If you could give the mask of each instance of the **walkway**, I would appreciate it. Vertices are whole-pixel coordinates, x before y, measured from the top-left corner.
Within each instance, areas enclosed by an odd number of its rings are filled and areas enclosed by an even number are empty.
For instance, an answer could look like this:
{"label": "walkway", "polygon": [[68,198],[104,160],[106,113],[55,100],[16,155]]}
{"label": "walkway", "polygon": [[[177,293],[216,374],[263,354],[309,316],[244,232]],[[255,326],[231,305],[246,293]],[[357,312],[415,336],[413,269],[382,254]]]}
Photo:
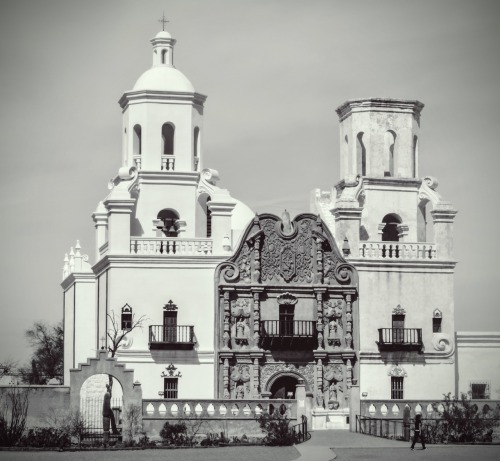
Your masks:
{"label": "walkway", "polygon": [[311,432],[312,436],[309,441],[295,446],[301,455],[296,461],[359,461],[363,460],[378,461],[400,461],[408,458],[412,461],[441,461],[445,460],[462,461],[479,460],[496,461],[500,460],[500,445],[428,445],[424,452],[418,443],[414,451],[410,451],[410,442],[392,440],[340,430],[328,430]]}
{"label": "walkway", "polygon": [[500,445],[491,446],[469,445],[430,445],[427,450],[422,451],[419,444],[414,451],[410,451],[410,443],[391,440],[337,430],[312,432],[312,437],[308,442],[290,447],[261,447],[257,446],[241,447],[209,448],[204,449],[194,448],[166,450],[156,449],[130,451],[126,450],[106,451],[71,452],[37,451],[24,452],[20,451],[0,451],[0,461],[93,461],[97,460],[108,461],[231,461],[239,460],[250,461],[359,461],[363,460],[378,461],[443,461],[447,460],[458,461],[480,460],[485,461],[498,461],[500,457]]}
{"label": "walkway", "polygon": [[328,461],[336,458],[335,450],[339,448],[377,448],[381,449],[392,448],[409,448],[408,442],[403,442],[359,434],[343,430],[323,430],[321,431],[315,431],[311,432],[311,439],[303,444],[295,445],[301,456],[297,460],[303,461],[307,460],[312,461]]}

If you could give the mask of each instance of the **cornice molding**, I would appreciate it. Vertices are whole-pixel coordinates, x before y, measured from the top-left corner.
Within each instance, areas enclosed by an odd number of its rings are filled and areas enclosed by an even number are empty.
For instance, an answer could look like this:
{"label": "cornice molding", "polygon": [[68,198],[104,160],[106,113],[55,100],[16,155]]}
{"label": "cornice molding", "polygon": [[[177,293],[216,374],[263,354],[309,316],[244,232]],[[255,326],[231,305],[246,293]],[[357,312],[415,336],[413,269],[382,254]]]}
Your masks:
{"label": "cornice molding", "polygon": [[161,351],[152,353],[149,349],[126,349],[128,350],[119,349],[116,354],[116,357],[120,363],[156,363],[167,364],[173,361],[177,364],[197,364],[201,363],[206,364],[215,364],[215,353],[213,350],[183,351]]}
{"label": "cornice molding", "polygon": [[457,263],[456,261],[422,260],[397,260],[375,259],[348,258],[346,259],[359,271],[386,272],[415,272],[448,273],[453,274]]}
{"label": "cornice molding", "polygon": [[92,272],[73,272],[68,275],[61,283],[61,287],[63,288],[63,291],[67,291],[70,288],[76,283],[96,283],[96,275]]}
{"label": "cornice molding", "polygon": [[418,119],[423,108],[424,108],[424,104],[417,100],[409,100],[386,98],[364,98],[362,99],[355,99],[346,101],[336,109],[336,113],[337,113],[341,122],[354,113],[371,112],[381,112],[404,113],[411,114]]}
{"label": "cornice molding", "polygon": [[[412,360],[411,355],[406,358],[406,357],[399,355],[398,358],[398,363],[421,365],[425,365],[430,362],[434,362],[450,364],[454,363],[454,356],[456,352],[451,353],[439,352],[426,352],[418,355],[419,360]],[[388,359],[383,359],[380,352],[376,352],[360,351],[358,355],[360,364],[385,365],[388,363]]]}
{"label": "cornice molding", "polygon": [[365,176],[363,179],[363,183],[366,189],[372,186],[384,186],[401,187],[406,189],[410,188],[414,188],[418,189],[422,184],[422,180],[417,178],[389,177],[378,177]]}
{"label": "cornice molding", "polygon": [[138,185],[150,184],[181,185],[185,184],[190,185],[197,186],[199,179],[200,172],[164,171],[154,171],[140,170],[138,173]]}
{"label": "cornice molding", "polygon": [[189,255],[181,256],[135,255],[126,254],[128,255],[106,255],[95,264],[92,269],[96,277],[109,268],[134,268],[161,269],[166,267],[171,268],[184,268],[188,267],[194,269],[216,268],[216,266],[226,259],[228,255],[213,256],[215,255],[197,256]]}
{"label": "cornice molding", "polygon": [[203,107],[203,105],[207,98],[207,96],[196,92],[177,92],[167,91],[140,90],[136,91],[129,91],[124,93],[118,102],[124,111],[129,105],[147,102],[170,104],[191,104]]}
{"label": "cornice molding", "polygon": [[489,345],[497,347],[500,347],[500,332],[456,332],[456,340],[457,348],[463,347],[488,347]]}

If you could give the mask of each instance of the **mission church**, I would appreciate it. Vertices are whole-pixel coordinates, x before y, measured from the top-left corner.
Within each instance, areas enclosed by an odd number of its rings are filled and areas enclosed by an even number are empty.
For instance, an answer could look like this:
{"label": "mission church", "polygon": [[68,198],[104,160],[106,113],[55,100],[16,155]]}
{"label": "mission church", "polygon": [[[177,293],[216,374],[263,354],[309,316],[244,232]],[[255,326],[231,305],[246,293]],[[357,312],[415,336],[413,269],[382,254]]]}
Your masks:
{"label": "mission church", "polygon": [[[116,353],[116,360],[132,370],[145,399],[292,399],[305,396],[307,412],[316,427],[349,427],[364,400],[442,399],[443,394],[473,391],[476,398],[488,398],[500,381],[500,366],[489,369],[485,364],[498,352],[500,334],[455,333],[453,288],[454,280],[453,228],[457,209],[437,192],[437,179],[418,175],[421,101],[379,98],[349,100],[337,108],[340,126],[340,179],[329,191],[313,190],[309,210],[297,216],[258,214],[218,185],[218,172],[205,166],[203,144],[204,95],[196,92],[188,78],[173,65],[175,38],[161,30],[152,41],[152,65],[118,101],[122,110],[122,162],[106,196],[92,215],[96,231],[96,247],[92,265],[76,245],[65,258],[62,287],[64,294],[64,385],[70,385],[70,371],[110,346],[107,335],[116,319],[118,331],[125,334],[141,316],[144,324],[125,335]],[[484,345],[480,361],[468,367],[477,343]],[[457,360],[462,350],[464,361]]]}

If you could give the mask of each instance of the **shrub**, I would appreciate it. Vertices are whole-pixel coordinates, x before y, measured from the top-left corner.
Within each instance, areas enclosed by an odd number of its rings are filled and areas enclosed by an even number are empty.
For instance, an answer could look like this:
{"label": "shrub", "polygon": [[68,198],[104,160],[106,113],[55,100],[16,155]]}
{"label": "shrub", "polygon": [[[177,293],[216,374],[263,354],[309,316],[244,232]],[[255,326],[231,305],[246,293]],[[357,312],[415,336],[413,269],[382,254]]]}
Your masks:
{"label": "shrub", "polygon": [[143,448],[149,448],[154,447],[156,446],[155,442],[150,440],[148,436],[145,434],[143,434],[139,439],[137,443],[137,445]]}
{"label": "shrub", "polygon": [[29,389],[23,389],[12,386],[5,395],[0,396],[0,446],[13,446],[19,441],[25,429],[26,423],[27,413],[29,402]]}
{"label": "shrub", "polygon": [[142,433],[141,415],[142,417],[142,408],[138,405],[133,405],[131,404],[126,407],[125,413],[125,417],[123,423],[123,430],[125,435],[128,440],[134,440],[138,434]]}
{"label": "shrub", "polygon": [[287,446],[292,445],[297,442],[296,434],[291,431],[289,426],[290,422],[286,415],[282,415],[275,411],[273,414],[261,414],[257,419],[262,430],[266,435],[263,442],[267,445],[276,446]]}
{"label": "shrub", "polygon": [[187,429],[186,424],[182,423],[171,424],[168,422],[166,422],[163,428],[160,432],[160,435],[165,443],[172,444],[178,446],[186,444],[187,440]]}
{"label": "shrub", "polygon": [[26,446],[39,448],[50,447],[57,447],[62,448],[71,446],[71,438],[69,434],[66,430],[60,428],[44,427],[30,428],[27,434],[22,436],[19,442],[18,446],[28,447]]}
{"label": "shrub", "polygon": [[447,393],[444,397],[442,404],[444,409],[440,414],[442,420],[434,424],[427,425],[426,430],[430,443],[462,442],[469,443],[490,440],[493,432],[493,428],[497,426],[499,414],[498,408],[484,413],[479,412],[478,408],[474,403],[470,401],[467,394],[461,394],[460,400],[456,397],[451,397],[451,393]]}

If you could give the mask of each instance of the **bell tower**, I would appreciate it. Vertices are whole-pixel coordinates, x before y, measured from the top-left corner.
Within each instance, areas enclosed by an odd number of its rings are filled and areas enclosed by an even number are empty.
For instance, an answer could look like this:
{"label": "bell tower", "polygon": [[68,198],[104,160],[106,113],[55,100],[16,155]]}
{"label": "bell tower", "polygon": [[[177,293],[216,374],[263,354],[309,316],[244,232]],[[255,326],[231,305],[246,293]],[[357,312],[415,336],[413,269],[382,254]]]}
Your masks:
{"label": "bell tower", "polygon": [[[177,237],[196,237],[196,216],[194,204],[202,163],[201,142],[205,96],[196,92],[187,77],[174,66],[174,47],[176,40],[166,31],[161,31],[151,40],[152,48],[152,66],[139,77],[131,91],[125,92],[119,101],[123,115],[123,136],[122,167],[133,168],[137,171],[136,203],[132,212],[131,233],[135,236],[161,236],[165,223],[162,215],[168,215],[168,230],[174,229]],[[171,203],[170,207],[164,204]]]}
{"label": "bell tower", "polygon": [[[433,177],[418,177],[420,117],[424,105],[420,101],[380,98],[348,100],[337,109],[340,123],[340,180],[331,191],[314,191],[313,208],[325,221],[342,248],[345,258],[357,269],[359,276],[359,340],[354,349],[359,351],[359,394],[352,393],[353,398],[386,399],[405,399],[420,398],[424,395],[438,398],[454,386],[454,309],[453,288],[455,263],[453,253],[453,222],[457,212],[451,203],[444,200],[436,190],[438,183]],[[434,321],[440,318],[439,327]]]}
{"label": "bell tower", "polygon": [[200,135],[202,130],[203,110],[206,96],[196,93],[190,81],[174,65],[173,54],[176,41],[167,31],[160,31],[152,41],[152,67],[141,75],[131,91],[125,92],[119,102],[123,112],[123,166],[136,166],[139,170],[154,171],[182,171],[187,172],[200,171]]}
{"label": "bell tower", "polygon": [[341,164],[341,176],[358,175],[364,176],[381,177],[416,178],[418,173],[418,141],[420,125],[420,113],[424,106],[420,101],[406,100],[371,98],[347,101],[336,110],[340,120],[341,148],[340,154]]}

